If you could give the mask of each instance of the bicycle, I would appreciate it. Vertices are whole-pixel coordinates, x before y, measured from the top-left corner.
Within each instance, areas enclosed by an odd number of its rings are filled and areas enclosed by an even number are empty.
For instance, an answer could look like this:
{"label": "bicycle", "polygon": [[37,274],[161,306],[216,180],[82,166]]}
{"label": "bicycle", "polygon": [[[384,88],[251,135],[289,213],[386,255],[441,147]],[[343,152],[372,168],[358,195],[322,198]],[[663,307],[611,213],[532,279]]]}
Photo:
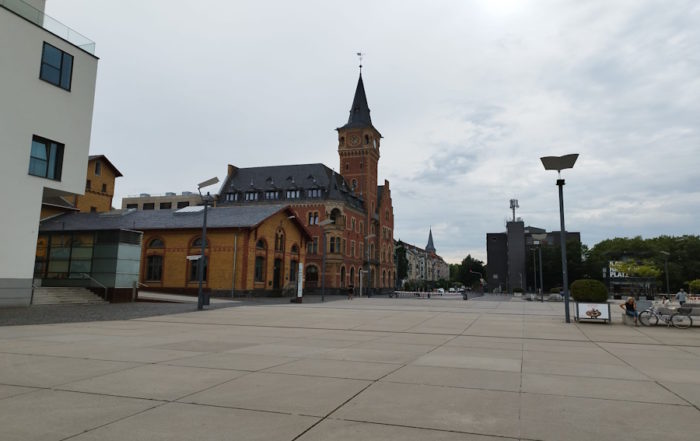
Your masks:
{"label": "bicycle", "polygon": [[692,308],[685,308],[681,307],[676,309],[664,308],[658,308],[653,305],[639,314],[638,319],[641,324],[645,326],[652,326],[657,325],[660,320],[668,326],[672,326],[677,328],[684,329],[691,327],[693,323],[691,315]]}

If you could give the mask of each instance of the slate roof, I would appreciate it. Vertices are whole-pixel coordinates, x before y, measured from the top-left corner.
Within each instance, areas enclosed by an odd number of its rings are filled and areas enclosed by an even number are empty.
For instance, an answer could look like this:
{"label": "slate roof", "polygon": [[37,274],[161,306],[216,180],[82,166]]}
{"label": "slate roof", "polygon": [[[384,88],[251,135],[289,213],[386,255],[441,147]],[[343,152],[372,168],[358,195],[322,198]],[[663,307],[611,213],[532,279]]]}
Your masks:
{"label": "slate roof", "polygon": [[[238,205],[269,203],[278,203],[282,199],[287,203],[297,203],[301,201],[330,200],[339,200],[359,209],[363,208],[363,201],[359,194],[355,194],[342,176],[323,164],[318,163],[314,164],[306,164],[236,168],[231,176],[227,176],[219,192],[220,197],[219,206]],[[259,200],[254,202],[248,202],[241,200],[234,202],[226,201],[226,194],[230,192],[244,193],[251,191],[263,192],[272,190],[279,190],[281,199],[265,201],[262,193]],[[321,198],[309,198],[303,190],[300,199],[286,199],[286,190],[296,190],[323,189]]]}
{"label": "slate roof", "polygon": [[371,127],[376,130],[372,124],[370,114],[361,73],[360,74],[351,108],[348,123],[338,129],[362,128]]}
{"label": "slate roof", "polygon": [[431,228],[429,232],[429,237],[428,242],[425,249],[428,253],[429,252],[435,253],[436,250],[433,243],[432,230]]}
{"label": "slate roof", "polygon": [[90,155],[88,159],[90,161],[100,159],[104,161],[110,168],[112,168],[115,174],[115,177],[121,177],[123,176],[121,172],[113,165],[105,155]]}
{"label": "slate roof", "polygon": [[[178,212],[174,210],[115,210],[110,212],[98,213],[74,213],[64,214],[47,220],[40,223],[40,232],[63,231],[89,231],[122,229],[139,230],[202,228],[203,219],[203,210],[196,212]],[[271,216],[290,207],[285,204],[266,205],[259,205],[224,207],[209,207],[207,215],[207,228],[255,227]],[[307,231],[297,219],[296,221],[302,230]]]}
{"label": "slate roof", "polygon": [[54,206],[57,207],[69,210],[73,210],[77,211],[78,209],[71,203],[60,196],[49,196],[43,198],[42,203],[44,205]]}

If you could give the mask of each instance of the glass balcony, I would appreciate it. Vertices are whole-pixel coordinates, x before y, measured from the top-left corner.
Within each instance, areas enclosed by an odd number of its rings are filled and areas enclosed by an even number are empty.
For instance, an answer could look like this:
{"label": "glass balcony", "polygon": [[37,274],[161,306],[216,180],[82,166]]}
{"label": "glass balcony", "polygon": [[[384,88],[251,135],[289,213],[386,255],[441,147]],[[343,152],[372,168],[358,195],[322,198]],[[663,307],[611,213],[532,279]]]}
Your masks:
{"label": "glass balcony", "polygon": [[68,27],[37,9],[21,0],[0,0],[0,6],[9,10],[35,24],[60,37],[91,54],[95,55],[95,43],[79,33]]}

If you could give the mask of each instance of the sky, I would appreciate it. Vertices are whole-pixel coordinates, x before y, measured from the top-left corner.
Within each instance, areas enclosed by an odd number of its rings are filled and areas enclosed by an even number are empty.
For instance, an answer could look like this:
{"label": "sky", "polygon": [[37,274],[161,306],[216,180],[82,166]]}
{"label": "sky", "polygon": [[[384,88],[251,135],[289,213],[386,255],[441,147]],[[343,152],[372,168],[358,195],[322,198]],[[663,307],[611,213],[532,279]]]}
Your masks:
{"label": "sky", "polygon": [[699,234],[700,198],[700,5],[697,1],[601,0],[522,1],[512,0],[353,0],[196,0],[47,0],[46,13],[96,42],[99,61],[90,153],[106,155],[125,176],[117,180],[114,205],[121,207],[121,197],[134,194],[191,191],[209,177],[225,178],[228,163],[241,167],[293,164],[322,163],[338,171],[336,128],[346,124],[358,77],[358,52],[364,53],[362,74],[373,123],[383,136],[378,180],[390,180],[395,218],[394,237],[424,248],[431,228],[437,253],[451,263],[458,263],[468,254],[486,261],[486,233],[505,231],[505,222],[512,217],[508,200],[519,199],[517,214],[526,224],[559,231],[557,172],[544,170],[539,157],[580,153],[574,168],[563,171],[566,230],[578,231],[587,246],[615,237]]}

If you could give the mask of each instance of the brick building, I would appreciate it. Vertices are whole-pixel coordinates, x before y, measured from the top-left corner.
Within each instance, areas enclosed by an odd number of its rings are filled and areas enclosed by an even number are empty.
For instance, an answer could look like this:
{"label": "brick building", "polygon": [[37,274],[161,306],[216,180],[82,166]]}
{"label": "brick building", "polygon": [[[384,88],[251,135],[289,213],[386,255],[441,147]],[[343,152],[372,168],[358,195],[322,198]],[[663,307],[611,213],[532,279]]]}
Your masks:
{"label": "brick building", "polygon": [[[301,221],[311,234],[311,239],[307,245],[305,268],[305,288],[313,290],[324,282],[327,291],[345,291],[349,286],[358,287],[361,281],[364,288],[380,291],[393,288],[395,276],[393,245],[394,216],[389,181],[378,186],[378,166],[382,136],[372,123],[361,74],[356,89],[348,122],[338,129],[339,174],[321,163],[309,164],[240,168],[230,164],[218,196],[218,207],[284,203],[290,205],[295,217]],[[325,260],[325,277],[321,276]]]}

